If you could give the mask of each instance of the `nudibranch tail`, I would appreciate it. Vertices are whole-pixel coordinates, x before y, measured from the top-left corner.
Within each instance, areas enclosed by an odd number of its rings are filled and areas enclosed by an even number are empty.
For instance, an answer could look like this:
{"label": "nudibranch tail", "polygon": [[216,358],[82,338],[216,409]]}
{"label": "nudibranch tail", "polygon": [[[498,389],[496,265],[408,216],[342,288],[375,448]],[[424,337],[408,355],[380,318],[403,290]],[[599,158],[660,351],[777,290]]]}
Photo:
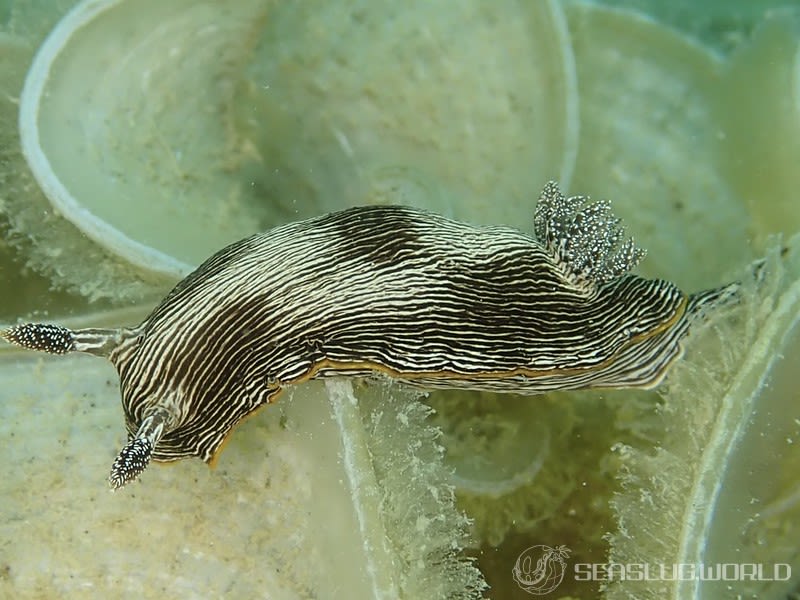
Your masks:
{"label": "nudibranch tail", "polygon": [[719,310],[737,304],[741,299],[741,283],[734,282],[729,284],[688,295],[685,309],[675,323],[654,335],[650,336],[639,342],[625,347],[615,358],[609,368],[597,373],[591,383],[591,387],[633,387],[645,389],[652,389],[661,383],[672,364],[684,354],[684,340],[690,329],[700,322],[706,321]]}
{"label": "nudibranch tail", "polygon": [[154,449],[164,432],[166,424],[169,420],[169,415],[163,411],[159,411],[145,418],[139,428],[135,436],[122,449],[113,463],[108,479],[111,488],[115,491],[137,478],[145,469],[151,460]]}
{"label": "nudibranch tail", "polygon": [[58,325],[42,323],[26,323],[13,326],[4,331],[0,332],[0,337],[11,343],[27,349],[61,355],[73,352],[84,352],[100,356],[107,356],[122,340],[122,329],[90,329],[72,330]]}
{"label": "nudibranch tail", "polygon": [[728,307],[733,306],[741,302],[742,298],[742,291],[743,287],[741,282],[736,281],[722,286],[690,294],[688,298],[687,313],[690,323],[707,320],[711,314]]}
{"label": "nudibranch tail", "polygon": [[576,286],[588,293],[594,293],[598,286],[618,278],[630,271],[643,259],[646,253],[643,249],[636,246],[631,237],[623,242],[624,232],[620,219],[613,215],[609,201],[590,202],[589,197],[581,196],[565,197],[556,183],[552,181],[546,184],[540,196],[534,218],[534,232],[537,239],[553,256]]}

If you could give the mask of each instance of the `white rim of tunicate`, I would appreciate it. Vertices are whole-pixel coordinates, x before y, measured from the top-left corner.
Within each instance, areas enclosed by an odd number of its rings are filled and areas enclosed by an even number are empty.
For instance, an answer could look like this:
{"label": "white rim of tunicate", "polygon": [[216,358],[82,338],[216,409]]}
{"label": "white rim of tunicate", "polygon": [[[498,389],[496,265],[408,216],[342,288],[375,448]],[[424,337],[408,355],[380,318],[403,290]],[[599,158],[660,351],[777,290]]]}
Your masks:
{"label": "white rim of tunicate", "polygon": [[[689,511],[680,536],[678,562],[682,564],[704,564],[705,551],[710,535],[718,501],[727,481],[728,459],[739,445],[744,437],[758,399],[757,391],[763,389],[778,361],[784,357],[774,349],[783,348],[787,339],[798,326],[797,309],[800,299],[800,281],[796,281],[780,298],[768,321],[761,329],[759,337],[751,346],[750,356],[738,371],[738,375],[729,387],[725,397],[709,443],[703,453],[699,476],[691,492],[691,498],[687,504]],[[677,582],[676,598],[702,598],[702,579],[686,579]]]}
{"label": "white rim of tunicate", "polygon": [[577,77],[577,69],[566,15],[562,4],[554,0],[550,0],[548,4],[552,18],[554,31],[561,42],[561,47],[563,55],[563,68],[566,97],[564,132],[564,148],[560,176],[560,182],[564,188],[568,190],[576,165],[579,147],[580,121],[579,106],[580,100]]}
{"label": "white rim of tunicate", "polygon": [[38,184],[53,206],[61,216],[71,222],[89,238],[139,268],[162,275],[180,278],[192,271],[193,267],[171,256],[132,239],[82,206],[57,176],[42,148],[38,123],[39,109],[50,75],[52,65],[75,34],[102,13],[120,4],[123,0],[87,0],[78,4],[61,19],[38,50],[28,71],[20,99],[19,126],[22,152]]}
{"label": "white rim of tunicate", "polygon": [[[83,0],[70,10],[58,23],[38,50],[27,73],[20,100],[19,123],[22,151],[35,179],[53,207],[62,217],[73,224],[91,240],[132,265],[146,271],[174,278],[181,278],[190,272],[194,267],[166,253],[138,241],[96,215],[76,198],[55,171],[42,146],[42,138],[39,126],[40,110],[55,63],[65,51],[73,36],[106,12],[119,6],[124,0]],[[556,38],[561,40],[563,79],[567,101],[564,109],[563,124],[564,146],[559,175],[562,185],[568,186],[574,168],[578,150],[579,121],[577,77],[566,18],[560,5],[554,0],[548,0],[553,29]]]}
{"label": "white rim of tunicate", "polygon": [[[550,430],[541,423],[536,423],[531,425],[534,430],[530,429],[520,432],[520,437],[526,441],[534,438],[538,441],[538,446],[532,456],[530,462],[505,479],[482,479],[478,477],[459,474],[459,467],[451,464],[454,469],[449,481],[457,491],[495,499],[500,498],[518,490],[534,481],[549,456],[551,447]],[[520,451],[526,450],[520,447]]]}

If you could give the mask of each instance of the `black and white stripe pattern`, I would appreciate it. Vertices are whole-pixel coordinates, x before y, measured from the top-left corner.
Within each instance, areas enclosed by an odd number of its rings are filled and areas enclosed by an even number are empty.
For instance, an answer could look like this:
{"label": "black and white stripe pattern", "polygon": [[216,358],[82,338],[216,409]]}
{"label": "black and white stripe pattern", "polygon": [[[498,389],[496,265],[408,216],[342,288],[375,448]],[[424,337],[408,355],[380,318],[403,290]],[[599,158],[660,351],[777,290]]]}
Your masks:
{"label": "black and white stripe pattern", "polygon": [[[354,209],[280,227],[236,244],[215,255],[162,303],[144,323],[134,347],[123,347],[110,357],[118,365],[131,434],[155,402],[178,397],[181,427],[164,435],[155,451],[156,458],[178,458],[190,453],[209,459],[234,423],[261,404],[271,401],[283,387],[318,375],[365,374],[376,371],[427,386],[539,393],[558,386],[548,382],[572,373],[579,387],[589,386],[624,348],[680,319],[687,299],[673,284],[627,276],[604,285],[590,298],[575,290],[553,259],[534,238],[508,228],[477,228],[409,208],[375,207]],[[628,385],[648,385],[643,379]]]}
{"label": "black and white stripe pattern", "polygon": [[[285,386],[322,376],[366,376],[379,373],[420,386],[532,393],[591,387],[651,387],[660,381],[669,365],[681,354],[680,342],[697,312],[721,294],[714,292],[689,298],[671,283],[624,274],[644,255],[630,240],[622,243],[622,230],[605,203],[584,205],[585,198],[565,199],[554,184],[548,184],[536,213],[536,237],[507,227],[476,227],[407,207],[360,207],[278,227],[235,243],[217,253],[179,284],[138,328],[109,331],[116,341],[108,356],[118,369],[128,432],[133,440],[145,420],[149,431],[158,425],[159,437],[153,439],[152,458],[168,461],[192,455],[211,460],[234,425],[257,408],[274,400]],[[125,475],[112,473],[113,480],[126,483]],[[79,346],[81,331],[72,332]]]}

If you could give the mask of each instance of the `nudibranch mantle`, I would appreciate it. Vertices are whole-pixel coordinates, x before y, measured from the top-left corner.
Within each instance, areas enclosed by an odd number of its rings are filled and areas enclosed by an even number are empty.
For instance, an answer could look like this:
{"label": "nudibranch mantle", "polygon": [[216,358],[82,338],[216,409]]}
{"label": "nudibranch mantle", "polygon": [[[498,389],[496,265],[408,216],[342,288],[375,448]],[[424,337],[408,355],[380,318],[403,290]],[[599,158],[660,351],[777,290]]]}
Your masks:
{"label": "nudibranch mantle", "polygon": [[534,236],[505,226],[478,227],[403,206],[358,207],[280,226],[232,244],[216,253],[175,287],[141,324],[132,328],[71,330],[51,324],[21,324],[2,332],[4,339],[28,348],[62,354],[76,350],[107,357],[118,370],[129,441],[113,464],[109,483],[116,489],[139,475],[151,459],[168,461],[193,456],[210,462],[233,427],[260,406],[274,401],[285,387],[316,377],[385,375],[417,386],[528,393],[595,387],[651,387],[659,383],[667,369],[682,352],[681,342],[695,318],[730,294],[733,286],[687,295],[667,281],[645,279],[628,273],[645,255],[624,234],[608,203],[563,195],[552,181],[543,190],[533,220]]}

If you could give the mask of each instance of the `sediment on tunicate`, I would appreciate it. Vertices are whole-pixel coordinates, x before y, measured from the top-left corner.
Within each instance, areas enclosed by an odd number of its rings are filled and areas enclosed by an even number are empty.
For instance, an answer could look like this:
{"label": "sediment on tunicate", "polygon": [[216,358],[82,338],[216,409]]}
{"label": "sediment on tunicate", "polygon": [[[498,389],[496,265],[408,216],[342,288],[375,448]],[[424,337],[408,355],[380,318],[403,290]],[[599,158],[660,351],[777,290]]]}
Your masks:
{"label": "sediment on tunicate", "polygon": [[[800,309],[800,235],[791,240],[773,245],[760,272],[763,279],[756,283],[749,268],[740,274],[745,285],[741,304],[716,319],[690,341],[686,359],[675,367],[668,380],[661,409],[638,426],[649,428],[654,441],[652,447],[617,444],[622,488],[612,500],[619,529],[609,534],[611,561],[624,564],[719,564],[729,562],[787,563],[799,569],[793,543],[797,533],[791,525],[800,505],[788,501],[796,492],[796,483],[785,475],[796,470],[800,457],[792,442],[800,433],[800,423],[793,419],[796,396],[785,383],[774,385],[790,367],[793,348],[797,346]],[[717,597],[731,582],[665,581],[615,582],[605,591],[608,598],[662,598]],[[764,597],[788,594],[790,582],[737,582],[737,590]],[[759,415],[773,415],[774,424],[755,426]],[[766,471],[758,461],[770,464]],[[778,436],[778,427],[787,432]]]}

